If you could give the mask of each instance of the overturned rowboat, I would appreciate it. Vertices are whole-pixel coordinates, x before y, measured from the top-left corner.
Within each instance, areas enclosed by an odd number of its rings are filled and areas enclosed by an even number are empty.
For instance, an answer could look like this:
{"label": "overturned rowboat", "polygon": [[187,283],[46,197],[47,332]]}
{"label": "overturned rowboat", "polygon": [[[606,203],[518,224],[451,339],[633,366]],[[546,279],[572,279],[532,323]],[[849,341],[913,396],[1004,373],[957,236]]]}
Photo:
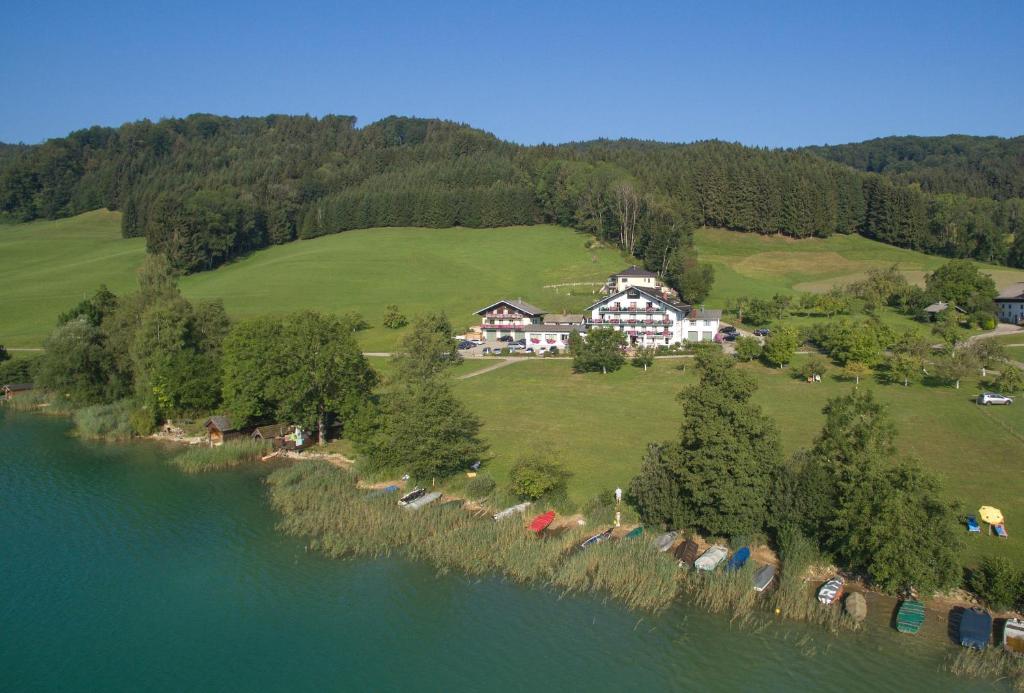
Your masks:
{"label": "overturned rowboat", "polygon": [[609,529],[594,535],[588,538],[578,546],[580,549],[584,549],[602,542],[606,540],[611,536],[613,529],[609,527]]}
{"label": "overturned rowboat", "polygon": [[500,511],[492,515],[493,520],[498,521],[511,517],[515,515],[524,513],[531,504],[530,502],[523,502]]}
{"label": "overturned rowboat", "polygon": [[670,531],[657,536],[652,543],[658,552],[665,552],[669,550],[679,535],[679,531]]}

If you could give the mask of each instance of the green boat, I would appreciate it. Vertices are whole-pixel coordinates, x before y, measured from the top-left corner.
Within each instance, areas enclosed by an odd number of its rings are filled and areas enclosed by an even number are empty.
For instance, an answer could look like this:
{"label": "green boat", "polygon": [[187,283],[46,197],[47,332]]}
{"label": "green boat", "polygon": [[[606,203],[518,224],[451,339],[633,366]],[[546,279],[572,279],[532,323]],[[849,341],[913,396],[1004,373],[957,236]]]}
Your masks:
{"label": "green boat", "polygon": [[638,526],[625,535],[625,539],[635,538],[641,536],[643,532],[643,526]]}
{"label": "green boat", "polygon": [[919,601],[907,599],[902,602],[897,613],[896,625],[899,632],[904,633],[915,634],[919,631],[923,624],[925,619],[925,612],[923,603]]}

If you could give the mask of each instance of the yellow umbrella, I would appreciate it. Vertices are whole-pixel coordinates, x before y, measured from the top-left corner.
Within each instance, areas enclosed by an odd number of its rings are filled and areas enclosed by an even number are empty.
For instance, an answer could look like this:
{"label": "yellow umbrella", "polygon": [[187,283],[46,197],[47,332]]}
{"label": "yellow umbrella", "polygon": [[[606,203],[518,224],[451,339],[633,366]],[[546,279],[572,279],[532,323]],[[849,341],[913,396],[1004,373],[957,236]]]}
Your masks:
{"label": "yellow umbrella", "polygon": [[982,506],[979,510],[979,515],[983,521],[989,524],[1001,524],[1005,521],[1002,513],[999,509],[989,506]]}

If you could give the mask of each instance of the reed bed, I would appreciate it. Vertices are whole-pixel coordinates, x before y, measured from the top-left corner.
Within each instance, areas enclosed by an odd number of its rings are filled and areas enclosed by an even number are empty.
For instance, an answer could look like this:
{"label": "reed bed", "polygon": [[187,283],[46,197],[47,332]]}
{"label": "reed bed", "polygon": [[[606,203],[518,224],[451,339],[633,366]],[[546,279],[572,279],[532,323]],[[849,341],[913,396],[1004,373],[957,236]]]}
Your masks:
{"label": "reed bed", "polygon": [[714,613],[730,613],[733,619],[743,618],[753,613],[761,603],[761,595],[753,590],[753,576],[755,568],[749,563],[741,569],[729,572],[719,571],[712,573],[691,570],[686,573],[685,586],[694,604]]}
{"label": "reed bed", "polygon": [[778,587],[772,595],[770,603],[776,614],[791,620],[802,621],[822,625],[832,633],[836,633],[843,629],[857,630],[861,626],[845,613],[841,605],[835,604],[830,607],[823,605],[817,601],[812,584],[808,584],[805,576],[811,567],[822,562],[820,554],[811,541],[798,532],[789,532],[781,537],[780,556],[783,562],[783,568],[778,579]]}
{"label": "reed bed", "polygon": [[265,451],[264,444],[255,441],[244,440],[235,442],[229,442],[217,447],[193,446],[170,459],[170,463],[178,467],[186,473],[193,474],[231,468],[258,461]]}
{"label": "reed bed", "polygon": [[602,543],[583,550],[573,551],[559,564],[551,582],[569,593],[603,592],[633,608],[655,612],[665,608],[675,599],[679,590],[679,570],[676,563],[670,556],[654,551],[649,542],[641,538]]}
{"label": "reed bed", "polygon": [[110,404],[95,405],[76,410],[72,416],[77,435],[83,438],[103,440],[126,440],[132,437],[134,432],[132,427],[131,418],[135,408],[131,400],[124,399]]}
{"label": "reed bed", "polygon": [[958,677],[964,678],[995,680],[1006,680],[1014,691],[1024,691],[1024,660],[1013,656],[1000,649],[988,648],[982,651],[964,648],[946,665],[949,672]]}

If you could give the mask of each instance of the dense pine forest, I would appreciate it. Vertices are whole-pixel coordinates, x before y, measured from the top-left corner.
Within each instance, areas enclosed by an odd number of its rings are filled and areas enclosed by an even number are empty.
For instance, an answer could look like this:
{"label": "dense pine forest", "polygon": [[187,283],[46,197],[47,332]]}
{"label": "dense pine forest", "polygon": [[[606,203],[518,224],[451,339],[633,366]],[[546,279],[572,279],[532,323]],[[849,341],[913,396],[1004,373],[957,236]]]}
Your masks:
{"label": "dense pine forest", "polygon": [[1024,266],[1024,223],[1022,138],[894,138],[838,147],[772,150],[714,141],[680,144],[628,140],[525,146],[504,142],[488,133],[452,122],[391,117],[358,129],[354,117],[273,116],[233,118],[194,114],[188,118],[133,122],[117,128],[94,127],[34,146],[0,145],[0,218],[13,221],[62,217],[101,207],[123,210],[123,235],[145,237],[150,251],[163,253],[181,271],[198,272],[271,244],[372,226],[482,227],[551,222],[575,227],[637,255],[688,297],[705,294],[710,273],[698,263],[691,241],[692,229],[701,225],[799,237],[857,233],[891,244],[942,255]]}

